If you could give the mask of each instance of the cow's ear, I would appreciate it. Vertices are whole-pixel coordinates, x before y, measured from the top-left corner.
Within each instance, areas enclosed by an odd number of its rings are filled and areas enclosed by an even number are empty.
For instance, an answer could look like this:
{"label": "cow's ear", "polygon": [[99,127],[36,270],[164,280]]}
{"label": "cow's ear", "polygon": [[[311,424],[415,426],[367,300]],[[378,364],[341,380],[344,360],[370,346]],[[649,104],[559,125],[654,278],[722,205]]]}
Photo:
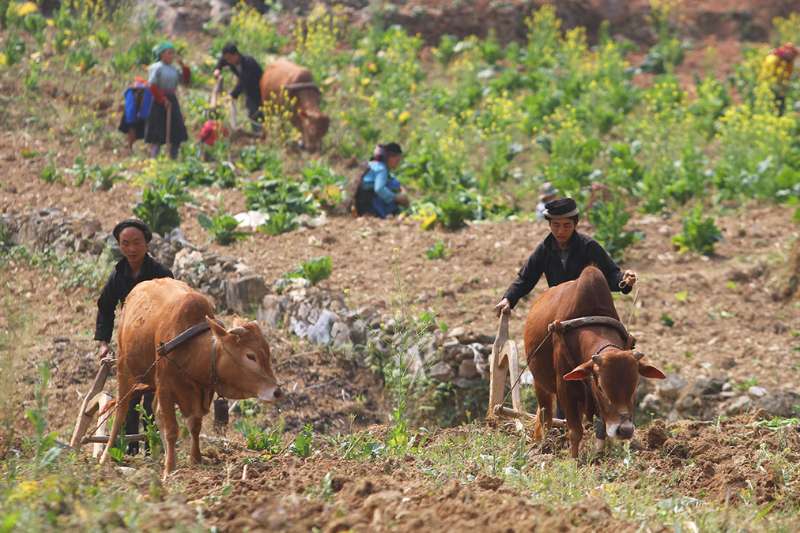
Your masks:
{"label": "cow's ear", "polygon": [[570,372],[564,375],[563,378],[566,381],[578,381],[586,379],[592,376],[592,367],[594,361],[590,360],[580,365]]}
{"label": "cow's ear", "polygon": [[638,371],[641,376],[646,377],[652,379],[665,379],[666,377],[664,373],[660,370],[654,366],[639,362]]}
{"label": "cow's ear", "polygon": [[216,337],[221,338],[225,337],[228,333],[223,326],[212,317],[206,316],[205,319],[209,326],[212,332]]}

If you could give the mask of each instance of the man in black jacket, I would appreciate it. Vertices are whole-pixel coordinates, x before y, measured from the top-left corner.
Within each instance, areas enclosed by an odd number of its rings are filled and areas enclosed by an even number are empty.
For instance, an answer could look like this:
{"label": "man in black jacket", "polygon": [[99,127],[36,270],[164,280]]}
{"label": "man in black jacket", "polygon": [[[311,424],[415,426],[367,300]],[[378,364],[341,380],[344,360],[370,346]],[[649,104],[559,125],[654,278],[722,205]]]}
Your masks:
{"label": "man in black jacket", "polygon": [[[100,342],[99,355],[101,359],[107,356],[114,326],[116,308],[118,304],[124,305],[125,299],[137,283],[158,278],[174,277],[171,271],[153,259],[148,253],[148,245],[152,237],[152,232],[144,222],[134,219],[121,221],[112,231],[124,257],[116,265],[102,291],[98,301],[98,310],[96,322],[95,340]],[[135,408],[143,397],[144,409],[148,415],[152,415],[153,393],[134,393],[127,413],[125,430],[127,435],[139,433],[139,414]],[[139,449],[138,442],[133,442],[128,445],[128,454],[137,454]]]}
{"label": "man in black jacket", "polygon": [[264,119],[261,106],[260,81],[264,70],[252,56],[242,55],[234,43],[227,43],[223,49],[214,71],[214,77],[219,78],[222,74],[222,69],[227,66],[238,79],[237,85],[230,94],[235,100],[243,90],[246,97],[246,106],[248,110],[248,114],[255,132],[259,132],[261,128],[260,122]]}
{"label": "man in black jacket", "polygon": [[544,218],[549,221],[551,232],[537,247],[522,268],[502,299],[494,308],[498,314],[510,312],[520,299],[529,293],[544,274],[550,287],[578,278],[582,270],[590,264],[594,264],[603,272],[611,291],[620,291],[626,294],[630,292],[637,279],[636,273],[628,269],[624,274],[600,244],[591,238],[575,231],[579,218],[579,212],[575,201],[569,197],[548,202],[545,206]]}

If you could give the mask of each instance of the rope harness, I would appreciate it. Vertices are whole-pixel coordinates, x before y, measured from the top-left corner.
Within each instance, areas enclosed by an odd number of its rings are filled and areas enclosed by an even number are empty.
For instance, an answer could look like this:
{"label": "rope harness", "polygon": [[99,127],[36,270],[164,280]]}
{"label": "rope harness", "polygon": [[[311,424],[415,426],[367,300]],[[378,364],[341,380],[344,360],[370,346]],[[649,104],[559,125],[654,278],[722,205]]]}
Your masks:
{"label": "rope harness", "polygon": [[[549,324],[547,329],[548,333],[526,360],[526,365],[520,371],[516,379],[503,399],[503,404],[507,400],[514,388],[518,385],[523,373],[528,367],[527,361],[535,356],[546,342],[551,338],[554,333],[562,335],[570,330],[589,326],[598,325],[607,326],[616,329],[622,336],[631,350],[635,345],[635,338],[630,335],[622,323],[618,320],[611,317],[601,316],[590,316],[572,319],[564,321],[555,321]],[[614,347],[623,351],[624,348],[610,342],[603,345],[592,354],[593,356],[598,355],[604,350],[610,347]],[[573,368],[579,366],[572,361],[569,361]],[[570,359],[571,355],[567,349]]]}
{"label": "rope harness", "polygon": [[[193,325],[165,343],[160,343],[157,348],[157,356],[145,372],[136,377],[136,382],[141,383],[146,376],[162,358],[173,364],[176,368],[193,381],[184,368],[167,355],[182,344],[211,329],[206,321]],[[219,379],[216,367],[218,347],[216,337],[213,335],[210,366],[210,380],[212,389],[219,398],[225,399],[218,389]],[[93,429],[86,433],[94,434],[110,417],[117,409],[110,409]],[[116,404],[118,406],[136,390],[135,386],[130,388],[128,392],[119,399]],[[103,364],[115,364],[116,358],[108,358],[103,360]]]}

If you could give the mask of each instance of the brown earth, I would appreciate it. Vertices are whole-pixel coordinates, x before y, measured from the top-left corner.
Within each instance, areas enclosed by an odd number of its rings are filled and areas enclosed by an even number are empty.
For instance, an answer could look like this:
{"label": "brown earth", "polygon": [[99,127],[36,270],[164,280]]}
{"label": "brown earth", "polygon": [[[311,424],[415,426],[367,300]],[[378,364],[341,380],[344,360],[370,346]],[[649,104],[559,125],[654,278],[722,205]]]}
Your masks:
{"label": "brown earth", "polygon": [[[680,215],[635,217],[629,225],[646,236],[627,251],[624,267],[636,270],[641,277],[635,314],[632,310],[633,295],[618,296],[617,304],[624,321],[629,324],[642,349],[667,370],[693,376],[702,374],[730,376],[736,380],[754,379],[766,388],[783,388],[800,378],[800,365],[789,363],[800,342],[800,318],[795,301],[774,301],[772,297],[777,274],[789,256],[791,244],[800,234],[788,211],[768,206],[751,205],[732,208],[717,221],[725,236],[713,258],[675,253],[670,238],[681,230]],[[546,234],[546,226],[529,222],[476,223],[462,232],[422,231],[411,221],[332,218],[321,228],[300,230],[274,237],[258,234],[227,248],[209,243],[209,249],[240,258],[268,280],[275,280],[307,259],[330,254],[334,265],[332,277],[323,286],[344,291],[350,306],[379,305],[394,313],[415,316],[428,309],[450,327],[462,326],[483,333],[493,333],[496,324],[492,309],[529,253]],[[118,220],[129,215],[137,197],[133,188],[122,182],[108,192],[92,192],[61,184],[47,185],[34,178],[43,159],[19,159],[19,141],[6,134],[0,149],[0,172],[7,178],[0,194],[0,211],[24,211],[39,207],[59,206],[69,212],[98,218],[109,231]],[[198,211],[214,212],[219,191],[195,190],[196,205],[182,208],[183,229],[191,242],[207,243],[207,236],[195,219]],[[444,260],[428,260],[423,252],[440,239],[446,243],[450,255]],[[520,339],[526,303],[521,301],[512,320],[512,335]],[[228,211],[243,208],[243,199],[237,191],[225,191],[224,196]],[[83,328],[91,328],[92,310],[83,317]],[[542,281],[533,294],[544,289]]]}

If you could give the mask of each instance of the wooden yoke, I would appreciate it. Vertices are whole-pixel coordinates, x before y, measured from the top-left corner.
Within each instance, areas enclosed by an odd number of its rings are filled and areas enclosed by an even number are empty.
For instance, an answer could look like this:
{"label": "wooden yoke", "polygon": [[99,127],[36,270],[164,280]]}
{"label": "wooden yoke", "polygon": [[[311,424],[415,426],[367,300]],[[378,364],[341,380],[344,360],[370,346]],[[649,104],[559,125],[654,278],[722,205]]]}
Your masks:
{"label": "wooden yoke", "polygon": [[497,415],[496,408],[504,403],[507,378],[507,371],[512,383],[511,393],[513,410],[522,412],[521,396],[519,386],[519,378],[520,374],[518,350],[515,342],[509,339],[509,314],[503,313],[500,318],[497,332],[490,357],[490,392],[487,418],[491,418]]}

